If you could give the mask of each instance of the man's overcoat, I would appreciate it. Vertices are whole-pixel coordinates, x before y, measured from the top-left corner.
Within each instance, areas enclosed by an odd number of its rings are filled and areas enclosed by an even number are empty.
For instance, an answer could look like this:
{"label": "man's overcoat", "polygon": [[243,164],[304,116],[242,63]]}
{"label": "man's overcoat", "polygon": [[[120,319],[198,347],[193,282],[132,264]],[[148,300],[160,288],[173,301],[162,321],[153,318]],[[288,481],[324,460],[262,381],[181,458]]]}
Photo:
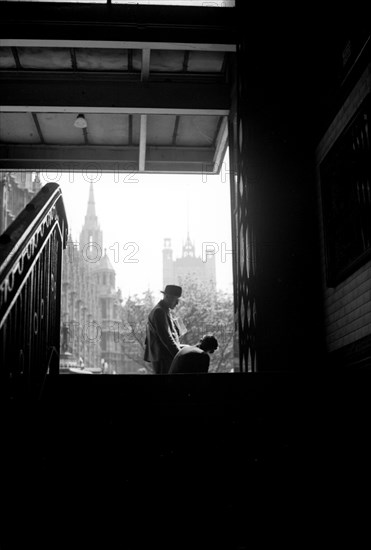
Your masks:
{"label": "man's overcoat", "polygon": [[146,330],[146,335],[144,360],[148,362],[169,361],[169,367],[172,360],[181,348],[179,339],[180,331],[179,327],[176,321],[173,317],[170,309],[163,300],[161,300],[152,310],[149,315]]}

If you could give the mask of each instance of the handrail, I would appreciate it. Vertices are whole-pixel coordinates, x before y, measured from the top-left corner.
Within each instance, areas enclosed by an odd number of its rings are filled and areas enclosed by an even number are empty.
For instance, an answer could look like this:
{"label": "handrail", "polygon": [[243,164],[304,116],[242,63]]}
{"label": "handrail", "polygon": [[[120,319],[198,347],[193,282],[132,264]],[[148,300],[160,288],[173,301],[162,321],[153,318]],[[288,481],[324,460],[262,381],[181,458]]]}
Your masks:
{"label": "handrail", "polygon": [[[16,218],[0,236],[0,281],[2,280],[4,271],[10,263],[11,259],[15,261],[17,251],[21,249],[24,244],[41,222],[47,213],[55,204],[62,195],[61,189],[58,184],[51,182],[43,186],[37,194],[26,206],[19,214]],[[58,207],[64,209],[59,212],[67,223],[63,201]]]}
{"label": "handrail", "polygon": [[1,375],[10,396],[14,398],[18,387],[33,392],[41,387],[46,373],[59,373],[60,305],[62,250],[67,244],[68,225],[60,187],[53,181],[44,186],[0,237],[0,343]]}

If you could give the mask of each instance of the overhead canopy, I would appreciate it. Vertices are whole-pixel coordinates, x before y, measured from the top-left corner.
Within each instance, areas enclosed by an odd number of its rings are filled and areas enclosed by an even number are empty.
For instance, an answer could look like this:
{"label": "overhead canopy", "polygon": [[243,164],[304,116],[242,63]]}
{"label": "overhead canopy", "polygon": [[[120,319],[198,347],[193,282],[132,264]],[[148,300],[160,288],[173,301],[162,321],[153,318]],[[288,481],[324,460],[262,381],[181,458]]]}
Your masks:
{"label": "overhead canopy", "polygon": [[[227,118],[231,103],[230,74],[235,50],[234,9],[133,5],[68,4],[19,2],[5,2],[2,8],[0,55],[1,97],[0,128],[0,168],[6,170],[24,169],[41,170],[101,170],[186,173],[191,172],[217,173],[227,145]],[[86,128],[77,127],[73,124],[79,114],[85,116]]]}

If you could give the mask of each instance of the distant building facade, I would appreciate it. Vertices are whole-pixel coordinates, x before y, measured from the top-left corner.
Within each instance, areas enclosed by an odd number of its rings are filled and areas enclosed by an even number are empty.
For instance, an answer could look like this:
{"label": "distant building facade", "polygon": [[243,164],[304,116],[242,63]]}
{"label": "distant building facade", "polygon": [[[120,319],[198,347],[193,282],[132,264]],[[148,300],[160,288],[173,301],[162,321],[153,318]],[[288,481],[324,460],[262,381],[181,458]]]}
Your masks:
{"label": "distant building facade", "polygon": [[84,365],[84,370],[109,374],[123,374],[123,353],[120,335],[121,319],[121,291],[116,289],[116,274],[103,247],[103,233],[100,227],[96,213],[93,187],[91,183],[86,216],[78,243],[69,238],[67,248],[63,254],[61,312],[61,372],[69,371],[71,367],[80,368]]}
{"label": "distant building facade", "polygon": [[[103,247],[103,235],[96,212],[93,187],[91,183],[86,215],[78,242],[69,235],[66,248],[63,252],[61,299],[60,372],[65,373],[74,368],[97,373],[117,374],[137,372],[140,366],[129,359],[133,345],[129,337],[123,342],[122,301],[120,289],[116,289],[116,273]],[[19,172],[0,172],[0,234],[4,232],[42,187],[38,172],[17,171]]]}
{"label": "distant building facade", "polygon": [[21,171],[17,172],[0,172],[0,235],[9,226],[23,209],[34,197],[42,187],[38,173]]}
{"label": "distant building facade", "polygon": [[173,251],[170,238],[164,238],[163,257],[163,283],[164,287],[168,284],[177,284],[181,285],[186,278],[190,278],[211,286],[215,288],[216,284],[215,256],[210,254],[204,259],[196,255],[195,250],[195,246],[192,242],[188,232],[187,238],[182,248],[182,256],[173,260]]}

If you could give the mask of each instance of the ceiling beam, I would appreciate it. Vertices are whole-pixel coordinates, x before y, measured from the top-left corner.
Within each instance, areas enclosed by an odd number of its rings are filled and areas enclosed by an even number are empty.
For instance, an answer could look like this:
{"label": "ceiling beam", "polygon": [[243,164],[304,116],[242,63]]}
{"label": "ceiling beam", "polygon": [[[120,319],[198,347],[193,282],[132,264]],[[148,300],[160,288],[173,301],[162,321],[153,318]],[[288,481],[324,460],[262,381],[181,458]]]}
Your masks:
{"label": "ceiling beam", "polygon": [[[138,146],[100,146],[62,145],[22,144],[12,145],[0,143],[0,160],[18,158],[24,160],[32,159],[47,160],[53,160],[57,161],[66,158],[73,160],[86,160],[90,162],[103,160],[131,162],[134,161],[138,165]],[[168,159],[175,161],[180,158],[183,161],[189,161],[196,156],[198,161],[204,161],[212,159],[215,151],[213,147],[190,147],[152,146],[148,145],[148,159],[154,162],[162,162]]]}
{"label": "ceiling beam", "polygon": [[[17,70],[22,70],[22,67],[19,58],[18,52],[16,47],[15,46],[11,46],[11,50],[14,58]],[[1,41],[0,43],[1,45]]]}
{"label": "ceiling beam", "polygon": [[151,50],[146,48],[145,47],[142,51],[142,59],[141,76],[141,80],[143,81],[147,81],[149,77],[150,69],[150,54]]}
{"label": "ceiling beam", "polygon": [[36,113],[32,113],[32,117],[36,128],[38,133],[39,137],[41,143],[44,144],[45,142],[41,128],[39,123],[38,118]]}
{"label": "ceiling beam", "polygon": [[139,155],[139,171],[142,172],[145,170],[146,153],[147,133],[147,115],[141,115],[140,120],[140,132]]}
{"label": "ceiling beam", "polygon": [[[162,163],[154,163],[150,161],[146,160],[146,173],[173,174],[183,174],[187,173],[196,174],[200,174],[200,181],[202,181],[201,177],[205,175],[213,175],[216,173],[213,171],[205,172],[205,163],[198,161],[195,159],[188,162],[177,161],[179,162],[169,161],[165,161]],[[211,166],[208,164],[206,165],[209,167]]]}
{"label": "ceiling beam", "polygon": [[[126,4],[90,4],[43,2],[3,2],[0,26],[0,35],[4,39],[38,40],[39,45],[48,41],[50,46],[56,46],[58,41],[67,41],[70,47],[79,47],[78,41],[82,47],[88,47],[86,43],[116,42],[132,44],[136,49],[146,47],[153,49],[157,46],[164,50],[164,44],[170,44],[169,49],[175,49],[177,44],[182,44],[181,49],[193,49],[183,45],[193,45],[197,48],[206,49],[212,46],[236,45],[236,10],[232,8],[227,9],[204,7],[157,6]],[[17,42],[12,45],[22,45]],[[125,42],[121,39],[125,36]],[[94,47],[105,47],[96,45]]]}
{"label": "ceiling beam", "polygon": [[[146,154],[147,136],[147,114],[141,114],[140,117],[140,127],[139,150],[139,171],[141,172],[145,171]],[[142,50],[141,80],[143,82],[147,82],[149,77],[150,69],[150,60],[151,50],[146,48]]]}
{"label": "ceiling beam", "polygon": [[[71,69],[64,70],[36,69],[31,70],[23,69],[20,65],[17,71],[4,69],[0,69],[0,77],[1,81],[40,80],[59,82],[66,80],[70,82],[76,81],[81,82],[99,81],[107,83],[114,82],[117,84],[126,82],[138,83],[141,79],[141,73],[132,69],[127,71],[116,71],[118,70],[106,71],[103,70],[97,71],[72,70],[72,59],[71,62]],[[216,73],[199,72],[195,73],[185,72],[172,72],[162,71],[160,72],[151,73],[150,80],[157,83],[163,82],[186,83],[186,84],[194,82],[212,85],[221,84],[225,82],[226,78],[225,74],[220,72]]]}
{"label": "ceiling beam", "polygon": [[228,144],[228,118],[226,115],[222,120],[216,140],[215,145],[215,154],[213,160],[214,168],[218,174],[221,169],[221,164],[224,158],[225,152],[227,148]]}
{"label": "ceiling beam", "polygon": [[224,84],[168,82],[124,82],[107,81],[103,79],[91,79],[81,81],[75,78],[66,78],[57,82],[36,77],[32,79],[6,78],[1,77],[1,111],[6,112],[82,112],[158,114],[162,113],[183,114],[228,114],[230,105],[230,97],[228,85]]}
{"label": "ceiling beam", "polygon": [[184,108],[178,107],[174,108],[148,107],[113,107],[75,106],[67,107],[61,106],[15,105],[0,105],[0,113],[72,113],[95,114],[133,114],[160,115],[212,115],[221,116],[228,115],[230,109],[202,108]]}
{"label": "ceiling beam", "polygon": [[[138,153],[138,147],[86,146],[40,145],[8,145],[0,144],[0,170],[23,169],[38,170],[46,172],[80,171],[97,173],[107,171],[130,173],[139,172]],[[214,148],[210,147],[201,148],[187,147],[165,147],[147,146],[146,163],[145,171],[153,172],[174,172],[191,171],[197,173],[213,173],[213,166]]]}
{"label": "ceiling beam", "polygon": [[75,40],[67,39],[63,40],[34,38],[34,39],[9,38],[0,40],[0,47],[29,47],[52,48],[88,48],[111,49],[145,49],[162,50],[207,51],[236,52],[236,45],[220,43],[213,44],[182,42],[150,42],[146,41],[142,42],[136,41],[110,40]]}

